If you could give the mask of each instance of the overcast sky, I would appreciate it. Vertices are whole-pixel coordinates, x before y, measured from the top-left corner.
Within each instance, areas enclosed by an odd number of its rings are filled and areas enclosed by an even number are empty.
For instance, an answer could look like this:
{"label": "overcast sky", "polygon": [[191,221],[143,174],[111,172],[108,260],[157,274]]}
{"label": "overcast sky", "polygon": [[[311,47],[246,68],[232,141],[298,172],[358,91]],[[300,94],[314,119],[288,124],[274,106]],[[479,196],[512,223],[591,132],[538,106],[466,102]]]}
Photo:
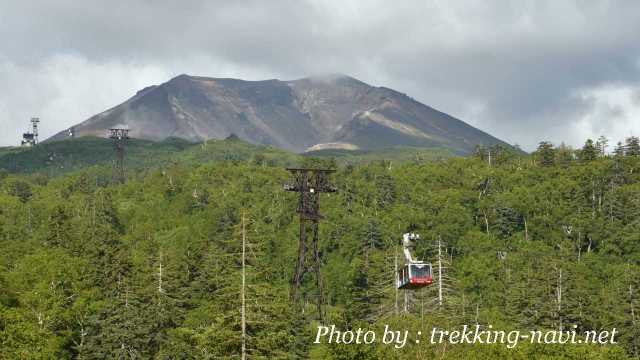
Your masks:
{"label": "overcast sky", "polygon": [[374,1],[370,0],[352,1],[151,1],[24,1],[0,0],[0,146],[17,144],[31,116],[41,116],[41,137],[46,137],[120,103],[145,86],[162,83],[179,74],[259,80],[273,78],[288,80],[316,74],[345,73],[373,85],[391,87],[509,142],[531,151],[541,139],[578,146],[588,137],[607,136],[612,143],[633,134],[640,135],[640,1]]}

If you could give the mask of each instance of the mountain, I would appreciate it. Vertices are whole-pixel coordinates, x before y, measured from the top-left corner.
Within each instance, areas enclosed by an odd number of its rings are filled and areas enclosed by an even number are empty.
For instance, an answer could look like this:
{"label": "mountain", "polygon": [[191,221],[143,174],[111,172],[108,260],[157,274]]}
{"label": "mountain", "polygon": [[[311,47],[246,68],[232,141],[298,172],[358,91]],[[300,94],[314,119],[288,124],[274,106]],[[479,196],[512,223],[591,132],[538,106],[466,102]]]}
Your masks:
{"label": "mountain", "polygon": [[[223,78],[212,78],[181,75],[163,84],[143,89],[122,104],[96,115],[73,127],[74,136],[95,136],[104,137],[109,127],[128,126],[131,137],[157,141],[172,137],[195,141],[210,139],[223,139],[233,135],[254,144],[270,145],[296,152],[312,151],[329,149],[366,150],[403,146],[445,148],[461,154],[470,153],[476,145],[508,144],[451,116],[436,110],[392,89],[372,86],[346,75],[334,75],[287,81],[273,80],[251,81]],[[59,140],[67,137],[70,130],[64,130],[49,140]]]}

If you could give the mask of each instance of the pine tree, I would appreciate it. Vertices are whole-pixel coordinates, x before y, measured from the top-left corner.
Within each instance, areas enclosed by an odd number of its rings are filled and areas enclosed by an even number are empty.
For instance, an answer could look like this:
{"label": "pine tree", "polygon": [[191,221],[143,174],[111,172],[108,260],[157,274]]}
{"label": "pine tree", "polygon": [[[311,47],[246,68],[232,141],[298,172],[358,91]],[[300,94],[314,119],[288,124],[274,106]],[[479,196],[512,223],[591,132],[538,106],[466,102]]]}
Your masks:
{"label": "pine tree", "polygon": [[70,221],[70,218],[63,206],[57,205],[53,210],[49,218],[48,226],[47,227],[48,233],[45,240],[46,244],[50,246],[64,246],[66,247],[70,245],[69,243],[72,236],[71,232],[72,228]]}
{"label": "pine tree", "polygon": [[396,196],[395,182],[393,178],[387,174],[377,175],[375,180],[377,191],[376,203],[379,209],[383,209],[392,205],[395,200]]}
{"label": "pine tree", "polygon": [[379,226],[378,222],[373,218],[369,218],[366,223],[364,230],[362,233],[362,246],[361,250],[364,255],[366,260],[370,251],[374,251],[382,248],[383,244],[382,237]]}
{"label": "pine tree", "polygon": [[380,290],[376,288],[377,283],[381,280],[379,276],[384,265],[384,257],[380,250],[383,244],[381,234],[378,223],[370,217],[365,224],[360,236],[360,245],[358,249],[357,256],[352,263],[353,278],[351,286],[352,300],[348,307],[348,311],[346,312],[347,322],[351,322],[360,319],[372,320],[376,309],[379,305],[381,295]]}
{"label": "pine tree", "polygon": [[604,157],[606,156],[606,151],[608,147],[608,143],[609,141],[605,136],[601,135],[597,140],[596,145],[595,145],[599,153],[599,156]]}
{"label": "pine tree", "polygon": [[640,138],[635,136],[632,136],[625,139],[625,155],[628,156],[632,157],[636,157],[640,156]]}
{"label": "pine tree", "polygon": [[537,157],[539,161],[542,166],[553,166],[555,163],[555,152],[553,146],[550,142],[544,141],[539,143],[537,150]]}
{"label": "pine tree", "polygon": [[624,145],[621,143],[623,142],[618,142],[615,148],[614,149],[614,154],[616,158],[620,158],[624,156],[625,150]]}
{"label": "pine tree", "polygon": [[19,198],[21,202],[25,203],[33,196],[32,185],[24,180],[14,179],[7,182],[8,194],[15,197]]}
{"label": "pine tree", "polygon": [[638,280],[638,275],[640,271],[639,267],[627,263],[622,279],[621,286],[623,291],[620,297],[624,299],[625,304],[622,315],[624,323],[629,330],[623,336],[627,339],[625,346],[629,354],[636,357],[640,356],[640,314],[637,312],[640,311],[640,283]]}
{"label": "pine tree", "polygon": [[[276,276],[273,269],[266,266],[269,255],[265,249],[265,245],[270,236],[266,224],[258,221],[251,215],[257,211],[255,210],[245,212],[243,216],[245,224],[245,292],[246,306],[245,310],[246,324],[246,349],[247,358],[282,358],[293,352],[293,345],[295,337],[304,335],[293,332],[289,322],[294,316],[294,307],[290,306],[288,296],[288,282],[276,285],[268,281]],[[304,329],[301,333],[307,333]]]}
{"label": "pine tree", "polygon": [[88,216],[84,220],[79,231],[84,242],[79,245],[90,261],[90,265],[87,271],[87,275],[95,285],[104,289],[114,289],[118,281],[127,272],[128,264],[128,259],[120,239],[123,229],[110,195],[99,190],[88,199],[89,205]]}
{"label": "pine tree", "polygon": [[505,163],[512,157],[513,153],[512,151],[508,149],[504,146],[500,144],[496,144],[492,146],[492,164],[499,165],[501,165]]}
{"label": "pine tree", "polygon": [[598,154],[598,150],[591,139],[588,139],[582,149],[580,153],[580,156],[581,160],[585,162],[594,160],[597,158]]}

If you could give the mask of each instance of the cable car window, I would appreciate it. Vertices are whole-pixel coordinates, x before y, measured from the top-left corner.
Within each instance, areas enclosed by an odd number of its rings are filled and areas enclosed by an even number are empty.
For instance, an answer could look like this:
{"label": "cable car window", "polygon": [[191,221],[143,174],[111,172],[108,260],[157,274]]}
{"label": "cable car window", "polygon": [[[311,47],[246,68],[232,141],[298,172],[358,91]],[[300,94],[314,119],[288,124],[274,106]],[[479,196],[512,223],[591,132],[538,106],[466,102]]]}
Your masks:
{"label": "cable car window", "polygon": [[412,265],[411,268],[411,273],[412,277],[417,277],[421,278],[423,277],[427,277],[431,275],[429,269],[430,268],[426,265],[420,266],[416,265]]}

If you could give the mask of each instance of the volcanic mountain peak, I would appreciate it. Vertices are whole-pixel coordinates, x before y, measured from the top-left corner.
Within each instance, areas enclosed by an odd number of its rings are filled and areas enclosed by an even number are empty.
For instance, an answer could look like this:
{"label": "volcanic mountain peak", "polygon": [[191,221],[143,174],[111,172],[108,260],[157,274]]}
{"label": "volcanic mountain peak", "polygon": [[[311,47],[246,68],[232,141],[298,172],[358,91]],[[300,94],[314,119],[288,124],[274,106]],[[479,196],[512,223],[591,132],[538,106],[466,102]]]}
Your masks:
{"label": "volcanic mountain peak", "polygon": [[[228,78],[209,78],[182,74],[163,84],[146,87],[122,104],[96,115],[74,127],[75,136],[105,136],[106,130],[118,124],[128,125],[132,137],[154,140],[176,137],[194,141],[210,139],[223,139],[233,134],[246,141],[257,144],[272,145],[296,152],[329,148],[354,149],[371,149],[406,145],[410,146],[445,147],[460,153],[469,153],[476,144],[507,144],[455,118],[426,106],[403,94],[388,88],[371,86],[345,74],[333,74],[309,77],[290,81],[270,80],[250,81]],[[53,139],[63,139],[67,130],[55,135]]]}

